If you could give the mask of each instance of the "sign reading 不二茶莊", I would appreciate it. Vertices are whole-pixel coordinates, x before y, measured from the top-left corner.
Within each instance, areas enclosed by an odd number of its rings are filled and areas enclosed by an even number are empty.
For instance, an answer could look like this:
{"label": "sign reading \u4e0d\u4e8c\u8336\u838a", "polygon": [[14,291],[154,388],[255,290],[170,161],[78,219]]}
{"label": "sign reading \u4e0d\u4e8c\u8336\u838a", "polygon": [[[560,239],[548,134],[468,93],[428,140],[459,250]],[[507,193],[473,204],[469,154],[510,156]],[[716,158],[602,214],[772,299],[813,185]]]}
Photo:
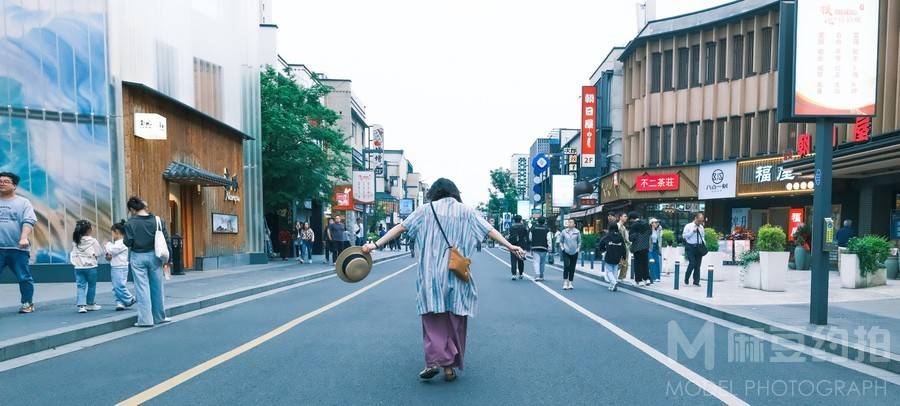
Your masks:
{"label": "sign reading \u4e0d\u4e8c\u8336\u838a", "polygon": [[680,181],[678,173],[664,173],[666,174],[645,175],[637,176],[635,183],[636,191],[641,192],[668,191],[675,191],[679,189]]}

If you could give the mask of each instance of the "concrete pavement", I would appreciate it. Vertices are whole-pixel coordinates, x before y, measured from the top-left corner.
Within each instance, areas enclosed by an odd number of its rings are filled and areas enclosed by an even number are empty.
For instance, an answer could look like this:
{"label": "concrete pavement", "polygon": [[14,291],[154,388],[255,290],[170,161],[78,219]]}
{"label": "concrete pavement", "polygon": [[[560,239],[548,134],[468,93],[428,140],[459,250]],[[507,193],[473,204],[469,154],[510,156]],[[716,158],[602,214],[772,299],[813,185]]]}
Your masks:
{"label": "concrete pavement", "polygon": [[[723,401],[700,388],[696,382],[712,382],[742,402],[793,405],[799,403],[854,405],[893,404],[900,394],[896,373],[874,378],[863,364],[841,365],[801,354],[800,359],[779,360],[779,356],[791,356],[795,351],[764,340],[757,342],[736,329],[623,292],[609,293],[605,287],[578,277],[573,291],[561,291],[560,272],[549,271],[544,286],[526,279],[510,281],[508,265],[490,255],[492,250],[475,255],[473,267],[479,292],[480,314],[469,321],[466,368],[456,382],[420,382],[415,374],[423,367],[421,325],[414,309],[415,270],[409,258],[380,263],[366,281],[348,285],[333,277],[215,312],[183,320],[0,373],[0,404],[111,404],[127,399],[190,371],[203,371],[156,392],[149,404],[426,404],[430,403],[511,405],[532,404],[717,404]],[[377,280],[405,269],[377,286],[358,294]],[[691,342],[700,346],[691,355]],[[227,360],[209,364],[227,354]]]}

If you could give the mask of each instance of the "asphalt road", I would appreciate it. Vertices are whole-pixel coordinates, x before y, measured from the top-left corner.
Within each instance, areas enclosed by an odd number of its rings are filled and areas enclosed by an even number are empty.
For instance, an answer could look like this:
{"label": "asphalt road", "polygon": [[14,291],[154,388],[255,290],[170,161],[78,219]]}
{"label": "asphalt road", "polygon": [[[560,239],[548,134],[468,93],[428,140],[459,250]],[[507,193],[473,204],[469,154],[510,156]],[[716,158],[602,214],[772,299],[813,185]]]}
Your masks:
{"label": "asphalt road", "polygon": [[528,279],[511,281],[503,252],[492,250],[476,254],[473,265],[479,292],[479,315],[470,320],[465,369],[456,382],[420,381],[416,376],[424,365],[419,317],[415,314],[413,260],[405,258],[378,264],[368,279],[356,285],[329,278],[218,311],[183,320],[0,373],[0,405],[103,405],[145,396],[148,404],[196,405],[247,404],[470,404],[474,405],[579,404],[718,404],[722,403],[848,405],[897,404],[900,386],[835,363],[820,361],[766,341],[755,341],[739,332],[624,292],[609,293],[605,287],[577,278],[574,291],[561,291],[561,272],[551,269],[543,286]]}

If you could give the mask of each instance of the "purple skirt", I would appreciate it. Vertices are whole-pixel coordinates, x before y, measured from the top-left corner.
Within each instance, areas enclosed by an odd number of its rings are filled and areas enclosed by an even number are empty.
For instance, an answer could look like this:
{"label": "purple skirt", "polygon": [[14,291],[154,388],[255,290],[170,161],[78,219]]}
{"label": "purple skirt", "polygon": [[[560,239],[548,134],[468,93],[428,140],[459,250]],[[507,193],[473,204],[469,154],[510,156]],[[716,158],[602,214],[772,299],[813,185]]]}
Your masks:
{"label": "purple skirt", "polygon": [[465,350],[467,323],[467,317],[447,312],[443,313],[429,313],[421,315],[422,322],[425,359],[427,367],[449,367],[463,369],[463,361]]}

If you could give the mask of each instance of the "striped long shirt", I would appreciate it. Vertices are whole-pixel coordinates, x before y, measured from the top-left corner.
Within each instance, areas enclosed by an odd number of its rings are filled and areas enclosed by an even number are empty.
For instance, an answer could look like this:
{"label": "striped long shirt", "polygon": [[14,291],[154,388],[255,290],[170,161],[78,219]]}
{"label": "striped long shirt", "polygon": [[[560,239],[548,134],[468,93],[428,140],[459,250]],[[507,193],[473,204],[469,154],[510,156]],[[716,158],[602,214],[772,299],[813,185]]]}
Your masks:
{"label": "striped long shirt", "polygon": [[[475,316],[477,309],[477,293],[475,277],[475,266],[472,267],[473,272],[468,283],[458,279],[448,268],[449,256],[449,248],[440,232],[430,205],[426,204],[418,208],[404,220],[402,224],[410,237],[416,240],[415,248],[418,259],[416,287],[417,295],[417,310],[419,314],[451,312],[461,316]],[[476,243],[481,240],[494,228],[474,210],[451,198],[444,198],[432,203],[449,241],[464,255],[470,258],[475,251]]]}

